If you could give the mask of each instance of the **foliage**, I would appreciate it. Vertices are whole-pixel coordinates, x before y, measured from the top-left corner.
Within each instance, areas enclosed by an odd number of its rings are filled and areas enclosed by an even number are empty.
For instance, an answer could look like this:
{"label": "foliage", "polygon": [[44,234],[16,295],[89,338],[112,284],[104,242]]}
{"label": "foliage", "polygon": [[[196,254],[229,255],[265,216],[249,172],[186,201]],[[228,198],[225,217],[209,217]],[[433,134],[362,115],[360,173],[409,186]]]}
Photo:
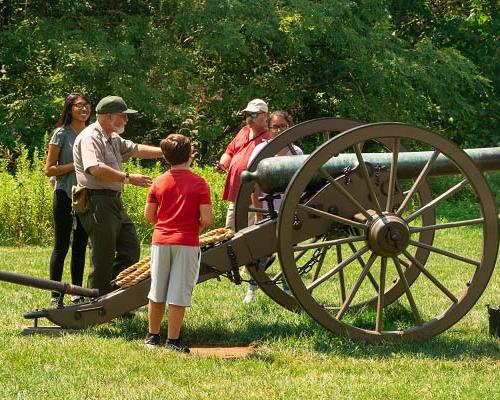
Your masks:
{"label": "foliage", "polygon": [[[17,167],[15,175],[8,171],[8,164],[6,160],[0,160],[0,221],[0,245],[42,244],[46,245],[50,244],[53,238],[52,217],[52,190],[43,172],[43,162],[38,152],[35,152],[32,162],[28,157],[27,148],[21,148],[21,154],[17,160]],[[129,184],[125,189],[123,195],[123,203],[136,228],[140,241],[144,243],[150,243],[152,231],[152,226],[144,220],[143,214],[147,190]],[[214,217],[214,223],[206,229],[214,229],[225,225],[226,204],[221,198],[222,190],[225,180],[225,176],[215,173],[211,167],[202,167],[194,166],[193,171],[208,180],[211,187],[212,205]],[[165,165],[158,163],[150,167],[143,167],[138,161],[126,164],[127,171],[141,173],[155,178],[165,170]]]}
{"label": "foliage", "polygon": [[43,146],[44,135],[53,128],[65,96],[73,90],[88,93],[94,103],[107,94],[119,94],[142,113],[128,121],[127,135],[142,142],[155,144],[170,131],[176,130],[188,135],[198,145],[200,166],[216,160],[242,122],[237,112],[253,97],[263,97],[273,109],[288,109],[298,122],[322,116],[341,116],[374,122],[395,120],[429,127],[466,146],[494,145],[499,142],[499,91],[497,51],[499,17],[492,0],[464,2],[458,10],[444,6],[447,2],[413,2],[362,0],[332,0],[317,2],[302,0],[244,2],[240,0],[126,1],[67,2],[38,0],[23,2],[4,2],[1,7],[0,54],[0,146],[12,152],[20,142],[31,151]]}
{"label": "foliage", "polygon": [[14,175],[8,172],[6,159],[0,165],[0,221],[0,240],[1,244],[33,243],[45,243],[52,237],[51,204],[51,189],[47,179],[43,173],[43,164],[36,153],[33,163],[29,160],[26,148],[21,148],[21,153],[17,160],[17,168]]}
{"label": "foliage", "polygon": [[[477,0],[462,2],[434,1],[408,1],[392,0],[389,7],[396,29],[395,34],[412,44],[419,43],[426,38],[431,39],[436,46],[440,48],[454,49],[462,56],[474,63],[478,75],[485,77],[491,81],[491,91],[479,92],[469,107],[475,108],[468,121],[463,119],[462,126],[456,126],[456,121],[463,118],[460,114],[464,108],[466,99],[456,99],[461,105],[448,110],[441,107],[439,120],[452,119],[449,129],[451,138],[464,145],[488,146],[495,145],[499,146],[500,141],[499,122],[500,114],[500,99],[498,95],[500,91],[500,68],[498,48],[498,43],[500,39],[500,8],[497,0]],[[456,90],[450,90],[449,94],[455,97]],[[463,84],[469,85],[467,78]]]}

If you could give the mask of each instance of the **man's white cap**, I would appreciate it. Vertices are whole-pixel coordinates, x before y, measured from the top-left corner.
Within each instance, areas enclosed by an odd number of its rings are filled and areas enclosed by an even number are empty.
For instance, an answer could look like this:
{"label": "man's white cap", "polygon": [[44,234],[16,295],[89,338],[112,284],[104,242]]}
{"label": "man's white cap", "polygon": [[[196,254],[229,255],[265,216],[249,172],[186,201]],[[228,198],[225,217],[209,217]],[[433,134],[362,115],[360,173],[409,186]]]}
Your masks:
{"label": "man's white cap", "polygon": [[248,103],[246,108],[241,111],[244,112],[263,112],[267,113],[268,111],[268,107],[266,103],[261,99],[253,99]]}

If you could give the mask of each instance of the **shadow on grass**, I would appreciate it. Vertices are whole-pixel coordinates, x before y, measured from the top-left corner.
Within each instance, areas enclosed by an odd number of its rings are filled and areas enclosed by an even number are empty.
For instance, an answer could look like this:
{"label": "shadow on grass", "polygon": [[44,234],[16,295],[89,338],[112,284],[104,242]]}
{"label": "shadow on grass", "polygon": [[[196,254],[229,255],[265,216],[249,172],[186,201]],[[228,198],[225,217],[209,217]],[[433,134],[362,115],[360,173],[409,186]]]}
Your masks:
{"label": "shadow on grass", "polygon": [[[500,341],[481,333],[466,332],[452,329],[438,336],[424,341],[400,342],[396,343],[384,342],[377,344],[370,344],[354,341],[348,338],[336,336],[322,328],[316,322],[305,315],[301,315],[293,321],[288,320],[264,322],[260,319],[252,318],[250,311],[239,329],[232,329],[228,327],[224,320],[215,318],[194,328],[188,324],[183,333],[184,339],[193,346],[200,345],[209,346],[239,346],[256,345],[278,341],[286,346],[296,350],[302,348],[306,351],[311,348],[316,352],[329,355],[363,358],[378,358],[382,359],[406,355],[423,359],[440,359],[455,360],[487,358],[500,359]],[[139,311],[134,319],[119,319],[92,329],[98,336],[106,338],[120,338],[128,340],[142,340],[147,330],[147,312]]]}

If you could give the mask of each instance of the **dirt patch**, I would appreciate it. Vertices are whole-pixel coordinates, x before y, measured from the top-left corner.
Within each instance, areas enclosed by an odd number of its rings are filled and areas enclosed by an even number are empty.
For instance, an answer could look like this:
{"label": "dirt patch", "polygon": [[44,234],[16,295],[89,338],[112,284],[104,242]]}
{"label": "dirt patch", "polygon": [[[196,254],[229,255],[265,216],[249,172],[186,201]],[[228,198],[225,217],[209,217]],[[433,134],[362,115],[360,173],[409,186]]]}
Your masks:
{"label": "dirt patch", "polygon": [[191,354],[200,356],[211,357],[209,356],[225,359],[246,358],[256,351],[256,348],[252,346],[221,346],[217,345],[209,346],[198,345],[191,347],[190,345]]}

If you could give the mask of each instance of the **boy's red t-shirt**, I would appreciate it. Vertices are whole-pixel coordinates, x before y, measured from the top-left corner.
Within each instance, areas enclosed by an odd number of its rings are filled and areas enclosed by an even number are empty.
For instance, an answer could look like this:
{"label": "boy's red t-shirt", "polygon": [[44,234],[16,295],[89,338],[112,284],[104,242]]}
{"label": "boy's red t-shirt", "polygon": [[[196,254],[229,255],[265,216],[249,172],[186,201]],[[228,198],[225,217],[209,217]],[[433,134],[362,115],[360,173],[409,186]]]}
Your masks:
{"label": "boy's red t-shirt", "polygon": [[200,213],[199,208],[200,204],[211,204],[210,189],[207,181],[189,170],[172,169],[157,177],[153,182],[148,194],[147,203],[158,203],[157,218],[152,238],[152,244],[171,244],[191,246],[199,246],[199,223]]}

